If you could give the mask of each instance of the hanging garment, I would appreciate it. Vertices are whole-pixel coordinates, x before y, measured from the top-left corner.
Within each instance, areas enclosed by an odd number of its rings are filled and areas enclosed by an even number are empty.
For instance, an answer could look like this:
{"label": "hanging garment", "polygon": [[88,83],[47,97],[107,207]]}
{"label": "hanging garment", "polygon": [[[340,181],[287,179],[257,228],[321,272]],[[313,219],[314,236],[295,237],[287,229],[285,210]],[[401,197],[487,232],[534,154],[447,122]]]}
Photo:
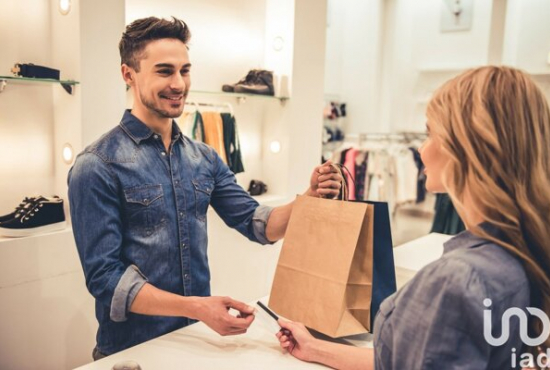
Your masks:
{"label": "hanging garment", "polygon": [[365,200],[365,179],[367,170],[368,160],[368,152],[362,151],[356,156],[356,169],[355,173],[356,189],[356,200]]}
{"label": "hanging garment", "polygon": [[193,131],[196,119],[197,112],[196,111],[194,112],[184,112],[181,118],[181,122],[180,127],[182,131],[183,134],[189,138],[194,139],[193,135]]}
{"label": "hanging garment", "polygon": [[224,146],[228,161],[228,165],[234,174],[244,172],[244,166],[242,160],[242,156],[235,117],[228,113],[223,113],[221,114],[223,125],[223,130]]}
{"label": "hanging garment", "polygon": [[412,154],[408,149],[401,149],[395,156],[395,161],[398,181],[397,182],[396,200],[397,204],[401,204],[411,202],[415,202],[417,198],[418,167]]}
{"label": "hanging garment", "polygon": [[436,197],[434,221],[430,232],[434,232],[452,235],[457,234],[465,230],[465,226],[453,205],[450,197],[446,194],[437,194]]}
{"label": "hanging garment", "polygon": [[205,142],[205,138],[204,133],[205,132],[203,119],[201,113],[197,111],[196,113],[195,111],[195,120],[193,125],[192,134],[192,139],[203,142]]}
{"label": "hanging garment", "polygon": [[412,151],[415,162],[418,169],[417,188],[417,194],[416,203],[424,202],[427,193],[426,186],[426,182],[427,178],[424,172],[424,165],[421,158],[420,154],[417,148],[412,147],[408,149]]}
{"label": "hanging garment", "polygon": [[379,201],[379,178],[377,174],[378,171],[377,168],[379,165],[379,152],[373,151],[369,155],[369,165],[367,169],[367,174],[366,189],[368,189],[367,194],[367,199],[373,201]]}
{"label": "hanging garment", "polygon": [[204,142],[214,148],[221,158],[223,162],[227,164],[227,156],[225,150],[224,144],[223,129],[223,124],[222,119],[220,113],[216,112],[202,112],[202,117],[204,124]]}
{"label": "hanging garment", "polygon": [[389,153],[385,151],[382,152],[385,153],[384,164],[382,168],[382,177],[383,181],[381,185],[382,189],[380,193],[381,193],[381,200],[387,202],[391,213],[394,214],[396,209],[396,201],[397,183],[396,156]]}
{"label": "hanging garment", "polygon": [[338,163],[343,164],[345,163],[345,161],[347,153],[351,148],[348,148],[344,150],[340,153],[340,160],[339,158]]}
{"label": "hanging garment", "polygon": [[363,192],[363,200],[368,200],[369,198],[370,177],[369,172],[370,165],[372,161],[373,157],[372,152],[368,151],[367,152],[367,166],[365,169],[365,175],[363,181],[364,185],[363,185],[365,190]]}

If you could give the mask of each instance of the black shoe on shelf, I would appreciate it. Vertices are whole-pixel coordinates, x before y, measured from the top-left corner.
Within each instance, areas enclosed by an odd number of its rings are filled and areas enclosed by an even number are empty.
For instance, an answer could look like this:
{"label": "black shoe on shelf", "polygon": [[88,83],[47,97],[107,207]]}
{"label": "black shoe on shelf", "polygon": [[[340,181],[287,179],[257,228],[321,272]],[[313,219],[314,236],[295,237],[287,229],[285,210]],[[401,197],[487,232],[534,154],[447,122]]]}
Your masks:
{"label": "black shoe on shelf", "polygon": [[242,79],[237,83],[233,85],[223,85],[222,90],[226,92],[245,93],[274,96],[273,74],[271,71],[261,70],[252,70],[248,72],[247,76]]}
{"label": "black shoe on shelf", "polygon": [[17,208],[13,218],[0,224],[0,236],[11,237],[22,237],[60,230],[66,227],[65,216],[63,206],[63,200],[57,197],[48,198],[40,196],[33,198],[25,198],[29,200],[21,209]]}
{"label": "black shoe on shelf", "polygon": [[21,203],[16,207],[14,211],[6,215],[0,216],[0,225],[5,222],[9,221],[19,216],[19,214],[25,210],[26,208],[30,207],[33,202],[38,198],[36,197],[25,197]]}

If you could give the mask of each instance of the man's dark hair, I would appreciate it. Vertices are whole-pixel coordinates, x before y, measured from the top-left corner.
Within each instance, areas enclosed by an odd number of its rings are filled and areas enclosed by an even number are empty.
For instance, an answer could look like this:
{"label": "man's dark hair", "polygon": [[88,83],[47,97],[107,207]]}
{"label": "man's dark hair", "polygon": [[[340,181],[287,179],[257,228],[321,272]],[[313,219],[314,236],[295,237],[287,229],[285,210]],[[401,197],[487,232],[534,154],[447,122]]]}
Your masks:
{"label": "man's dark hair", "polygon": [[185,22],[174,17],[171,20],[161,19],[154,17],[149,17],[136,20],[126,27],[119,44],[119,48],[121,59],[121,64],[126,64],[139,72],[140,65],[139,64],[143,52],[147,44],[154,40],[169,38],[173,39],[177,39],[181,41],[185,44],[189,41],[191,34]]}

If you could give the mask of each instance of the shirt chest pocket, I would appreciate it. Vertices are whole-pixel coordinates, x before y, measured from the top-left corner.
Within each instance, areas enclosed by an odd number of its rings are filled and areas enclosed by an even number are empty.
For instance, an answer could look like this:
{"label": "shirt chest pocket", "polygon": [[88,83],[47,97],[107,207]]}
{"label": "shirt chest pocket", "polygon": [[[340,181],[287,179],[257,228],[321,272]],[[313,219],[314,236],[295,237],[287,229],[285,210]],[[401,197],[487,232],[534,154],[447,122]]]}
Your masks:
{"label": "shirt chest pocket", "polygon": [[206,213],[208,209],[210,202],[214,184],[212,180],[205,180],[203,181],[193,181],[193,185],[195,189],[195,200],[196,216],[199,221],[206,221]]}
{"label": "shirt chest pocket", "polygon": [[166,223],[166,212],[162,186],[160,185],[147,185],[128,189],[124,189],[124,193],[126,201],[126,207],[125,214],[128,224],[131,229],[136,231],[140,234],[147,236],[151,235],[154,231]]}

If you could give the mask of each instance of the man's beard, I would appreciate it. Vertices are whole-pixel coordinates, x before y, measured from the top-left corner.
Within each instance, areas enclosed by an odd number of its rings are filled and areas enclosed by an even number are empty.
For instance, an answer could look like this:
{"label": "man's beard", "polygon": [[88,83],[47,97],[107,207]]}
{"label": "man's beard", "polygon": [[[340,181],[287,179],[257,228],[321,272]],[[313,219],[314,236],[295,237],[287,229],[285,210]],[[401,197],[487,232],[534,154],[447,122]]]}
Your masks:
{"label": "man's beard", "polygon": [[160,108],[156,106],[154,102],[149,100],[143,95],[140,96],[141,100],[145,107],[154,112],[161,118],[177,118],[181,116],[183,112],[186,98],[188,94],[188,90],[183,93],[183,100],[180,108],[176,113],[171,113],[168,111]]}

